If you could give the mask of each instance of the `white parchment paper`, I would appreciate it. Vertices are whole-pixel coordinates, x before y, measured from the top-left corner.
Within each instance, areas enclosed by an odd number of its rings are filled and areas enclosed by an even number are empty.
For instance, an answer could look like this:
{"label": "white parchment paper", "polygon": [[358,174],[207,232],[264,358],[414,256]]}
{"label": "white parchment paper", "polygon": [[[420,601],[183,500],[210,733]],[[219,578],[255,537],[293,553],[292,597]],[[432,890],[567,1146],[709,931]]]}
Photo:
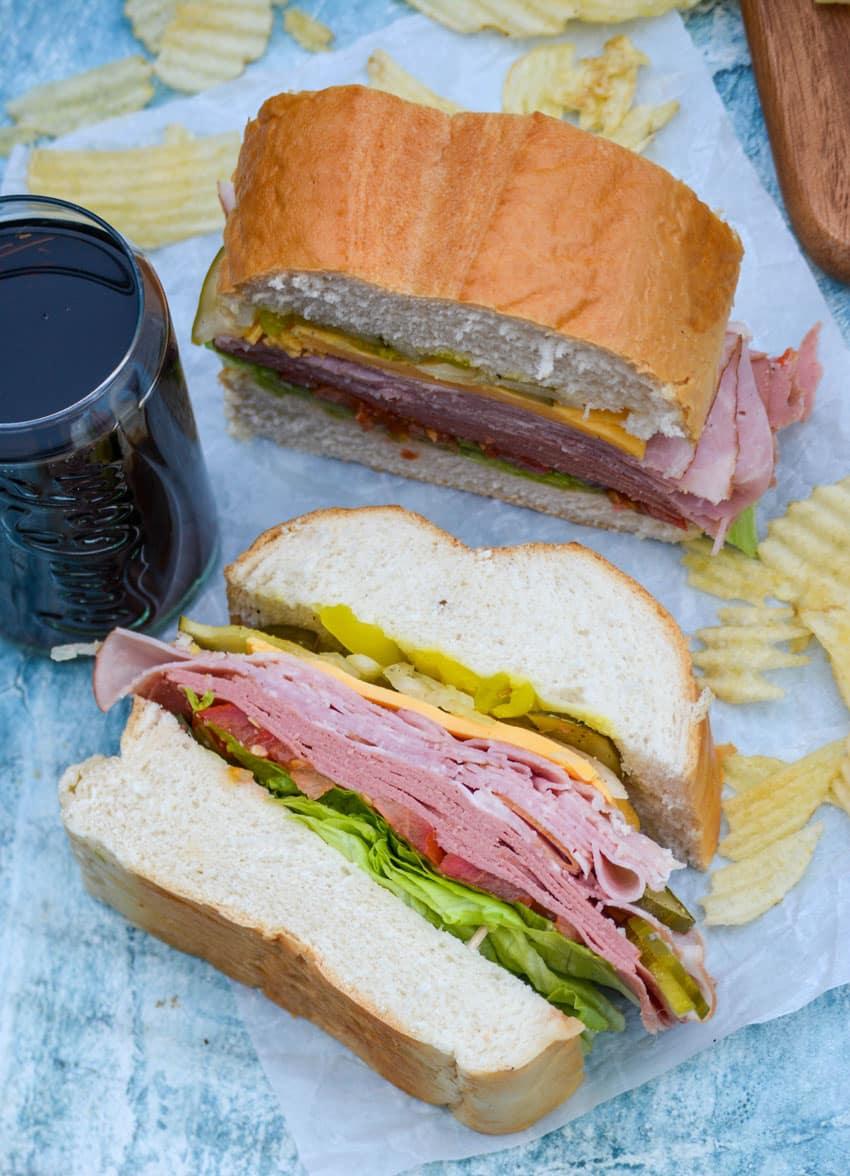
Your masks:
{"label": "white parchment paper", "polygon": [[[330,1038],[249,990],[238,988],[238,1003],[306,1168],[313,1173],[388,1175],[419,1163],[493,1151],[538,1137],[604,1101],[663,1072],[742,1026],[789,1013],[850,978],[850,825],[842,812],[824,808],[823,835],[807,877],[780,906],[749,927],[708,931],[709,963],[719,981],[719,1011],[709,1024],[676,1028],[654,1039],[642,1032],[635,1014],[625,1034],[599,1039],[587,1064],[587,1081],[572,1100],[533,1128],[512,1137],[491,1138],[471,1133],[443,1111],[421,1104],[391,1087]],[[765,497],[760,524],[817,483],[845,475],[850,433],[850,358],[800,251],[735,139],[710,76],[677,15],[625,28],[654,64],[638,95],[642,102],[678,97],[683,109],[648,154],[683,179],[737,228],[747,249],[734,314],[750,324],[757,344],[776,352],[798,342],[812,321],[823,320],[822,357],[826,372],[812,422],[782,434],[779,485]],[[530,540],[579,540],[606,555],[660,598],[687,631],[713,620],[716,601],[688,588],[676,548],[580,528],[511,506],[277,448],[268,442],[236,443],[224,432],[215,356],[190,344],[189,335],[199,283],[219,243],[207,236],[158,250],[152,257],[167,291],[219,505],[224,558],[233,558],[266,526],[320,506],[397,502],[424,513],[471,544],[495,545]],[[153,142],[166,124],[177,121],[200,133],[242,127],[265,97],[278,91],[366,80],[364,66],[371,49],[384,47],[437,91],[475,109],[498,109],[501,84],[509,64],[524,47],[495,36],[459,37],[419,17],[410,17],[337,53],[318,56],[300,69],[283,72],[256,69],[229,86],[67,135],[61,145],[105,147]],[[741,750],[795,757],[847,733],[848,721],[821,652],[815,648],[809,667],[776,675],[788,688],[783,701],[738,708],[716,704],[713,717],[718,741],[733,740]],[[194,615],[213,621],[226,618],[219,578],[193,607]],[[577,28],[568,35],[582,53],[595,53],[617,29]],[[3,191],[25,191],[26,150],[17,149],[7,169]],[[673,882],[686,901],[695,904],[707,881],[690,870]]]}

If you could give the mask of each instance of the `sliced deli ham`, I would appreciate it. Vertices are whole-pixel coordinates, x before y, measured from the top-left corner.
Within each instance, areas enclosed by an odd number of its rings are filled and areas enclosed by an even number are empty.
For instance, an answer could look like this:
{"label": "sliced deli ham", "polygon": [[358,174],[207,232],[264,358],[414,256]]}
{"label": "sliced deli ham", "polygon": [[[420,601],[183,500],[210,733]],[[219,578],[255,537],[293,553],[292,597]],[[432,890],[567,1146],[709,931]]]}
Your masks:
{"label": "sliced deli ham", "polygon": [[111,632],[102,645],[95,661],[93,688],[97,704],[103,710],[107,710],[127,693],[130,683],[143,679],[146,671],[158,669],[166,661],[191,660],[191,655],[175,646],[166,644],[154,638],[125,629],[116,629]]}
{"label": "sliced deli ham", "polygon": [[[823,374],[823,369],[818,359],[817,351],[821,327],[819,322],[808,331],[800,346],[792,380],[792,387],[795,398],[800,407],[797,419],[804,421],[808,420],[814,409],[816,391]],[[774,427],[779,428],[784,426],[778,423]]]}
{"label": "sliced deli ham", "polygon": [[807,419],[813,410],[815,393],[822,374],[822,368],[817,358],[817,348],[821,324],[817,324],[806,334],[798,350],[789,347],[781,356],[772,358],[763,353],[753,353],[752,364],[759,392],[767,413],[772,429],[777,430]]}
{"label": "sliced deli ham", "polygon": [[350,408],[363,428],[382,426],[395,436],[410,435],[449,445],[475,444],[486,455],[507,460],[528,471],[565,473],[609,492],[615,504],[632,505],[652,516],[684,527],[693,523],[721,542],[729,526],[772,482],[776,457],[775,432],[810,415],[821,370],[817,357],[818,326],[809,331],[797,351],[790,348],[778,359],[751,352],[745,328],[730,323],[718,372],[718,390],[698,442],[659,434],[649,439],[641,460],[599,438],[468,387],[463,388],[420,376],[369,366],[368,359],[306,353],[294,356],[266,340],[252,344],[243,339],[220,336],[214,340],[218,350],[277,372],[285,382],[312,390],[317,398]]}
{"label": "sliced deli ham", "polygon": [[739,455],[739,443],[737,425],[738,391],[738,366],[742,344],[739,340],[723,370],[717,393],[691,463],[676,483],[679,490],[715,504],[729,498],[732,492],[733,480]]}
{"label": "sliced deli ham", "polygon": [[674,437],[657,434],[647,441],[643,462],[646,467],[664,475],[666,479],[678,481],[682,478],[694,460],[695,446],[684,437]]}
{"label": "sliced deli ham", "polygon": [[476,867],[456,854],[444,854],[439,863],[441,872],[452,879],[485,891],[508,902],[522,902],[530,906],[532,901],[526,893],[500,878]]}
{"label": "sliced deli ham", "polygon": [[775,440],[770,425],[767,411],[759,394],[752,366],[749,350],[741,339],[736,358],[730,360],[729,368],[735,366],[737,394],[735,416],[735,426],[737,441],[737,453],[732,482],[733,492],[744,493],[756,501],[768,488],[772,480],[775,462]]}
{"label": "sliced deli ham", "polygon": [[[131,641],[117,633],[101,650],[100,676],[113,690],[102,702],[128,690],[157,702],[192,722],[228,732],[255,753],[281,763],[309,795],[320,795],[332,785],[358,792],[442,872],[513,901],[525,901],[555,920],[560,929],[606,959],[637,998],[645,1026],[653,1032],[674,1020],[641,966],[640,953],[609,914],[639,899],[646,888],[663,889],[677,864],[670,853],[630,827],[593,787],[573,778],[556,763],[499,740],[458,738],[426,717],[404,709],[390,710],[367,700],[315,663],[285,654],[175,656],[174,648],[160,643],[161,662],[154,666],[150,647],[139,659]],[[201,698],[211,693],[216,701],[195,716],[188,693]],[[126,652],[131,661],[122,681],[120,663]]]}

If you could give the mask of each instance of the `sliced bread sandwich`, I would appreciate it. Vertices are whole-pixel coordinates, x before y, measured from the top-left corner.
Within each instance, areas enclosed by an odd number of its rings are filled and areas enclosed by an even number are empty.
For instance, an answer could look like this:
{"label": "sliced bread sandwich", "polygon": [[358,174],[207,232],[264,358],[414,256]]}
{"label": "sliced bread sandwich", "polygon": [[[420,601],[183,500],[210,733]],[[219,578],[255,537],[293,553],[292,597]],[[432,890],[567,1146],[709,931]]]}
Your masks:
{"label": "sliced bread sandwich", "polygon": [[[583,735],[594,731],[612,745],[630,798],[649,834],[693,864],[704,868],[714,853],[718,837],[720,780],[704,700],[694,677],[687,643],[672,617],[635,582],[599,556],[579,545],[530,544],[503,548],[470,549],[420,516],[392,506],[315,512],[267,531],[225,571],[231,620],[253,628],[297,627],[350,654],[377,652],[362,626],[371,626],[389,641],[376,660],[389,658],[457,690],[486,707],[480,684],[501,675],[507,682],[508,698],[492,702],[491,713],[520,722],[530,716],[551,733],[557,725],[552,716],[575,720],[584,728],[568,736],[599,757]],[[414,689],[416,680],[406,675],[403,689]]]}

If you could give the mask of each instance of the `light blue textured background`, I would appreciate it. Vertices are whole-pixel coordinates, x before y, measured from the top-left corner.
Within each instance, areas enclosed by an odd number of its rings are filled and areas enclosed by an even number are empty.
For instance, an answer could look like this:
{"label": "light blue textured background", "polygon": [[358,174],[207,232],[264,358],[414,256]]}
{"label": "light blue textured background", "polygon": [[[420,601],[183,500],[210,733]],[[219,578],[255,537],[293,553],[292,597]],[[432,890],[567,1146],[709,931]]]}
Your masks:
{"label": "light blue textured background", "polygon": [[[91,699],[87,665],[52,665],[0,641],[0,1144],[0,1173],[83,1176],[95,1173],[298,1173],[301,1169],[285,1123],[236,1012],[230,984],[207,965],[171,951],[84,896],[59,824],[54,786],[61,767],[94,751],[113,751],[124,714],[99,715]],[[715,1049],[527,1147],[478,1160],[430,1166],[433,1174],[626,1173],[638,1176],[679,1173],[841,1176],[850,1170],[850,989],[835,990],[793,1016],[740,1032]],[[0,101],[45,82],[138,50],[116,0],[0,0]],[[743,144],[768,189],[777,196],[776,181],[736,3],[708,1],[687,18],[689,30],[702,49]],[[302,0],[302,7],[331,23],[342,45],[408,11],[397,0]],[[850,291],[819,274],[831,308],[850,343]],[[286,85],[286,66],[302,56],[285,41],[278,17],[271,51]],[[28,870],[12,869],[12,854],[27,863]]]}

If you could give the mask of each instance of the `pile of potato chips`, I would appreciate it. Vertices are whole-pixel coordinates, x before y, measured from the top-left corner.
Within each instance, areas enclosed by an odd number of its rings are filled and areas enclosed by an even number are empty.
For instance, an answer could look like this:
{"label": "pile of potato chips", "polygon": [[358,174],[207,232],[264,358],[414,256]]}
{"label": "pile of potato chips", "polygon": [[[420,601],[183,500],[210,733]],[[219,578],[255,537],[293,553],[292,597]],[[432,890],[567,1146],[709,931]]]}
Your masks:
{"label": "pile of potato chips", "polygon": [[[770,522],[766,538],[759,544],[757,560],[726,547],[713,557],[709,543],[703,539],[686,545],[685,563],[690,585],[722,598],[747,602],[751,608],[719,609],[720,626],[700,630],[696,635],[706,646],[694,653],[694,664],[704,672],[702,680],[722,701],[755,702],[783,696],[782,688],[764,679],[762,671],[800,665],[801,651],[813,635],[829,655],[837,686],[850,709],[850,477],[832,485],[816,487],[808,498],[791,504],[786,514]],[[784,603],[785,607],[767,605],[768,597]],[[788,653],[775,648],[787,642]]]}
{"label": "pile of potato chips", "polygon": [[[656,106],[634,105],[638,70],[650,61],[625,35],[608,40],[600,57],[575,60],[575,46],[567,42],[536,47],[516,60],[509,71],[503,87],[502,108],[505,113],[529,114],[537,111],[558,118],[568,114],[578,114],[578,126],[638,152],[644,151],[654,136],[679,110],[679,102],[671,101]],[[368,61],[370,84],[407,100],[453,113],[461,109],[454,103],[437,95],[380,49]]]}
{"label": "pile of potato chips", "polygon": [[154,70],[161,81],[175,89],[187,92],[197,92],[240,76],[247,63],[260,57],[266,49],[272,29],[272,12],[270,0],[204,0],[204,3],[178,3],[160,36]]}
{"label": "pile of potato chips", "polygon": [[773,757],[732,755],[724,760],[724,781],[734,792],[721,803],[730,833],[720,842],[719,853],[733,863],[711,873],[709,894],[702,899],[708,925],[746,923],[766,912],[800,881],[811,859],[823,826],[808,823],[818,807],[826,801],[850,811],[850,750],[843,740],[822,747],[791,765]]}
{"label": "pile of potato chips", "polygon": [[[154,77],[176,90],[193,93],[240,76],[246,64],[261,57],[269,44],[275,5],[284,8],[283,29],[304,48],[314,52],[327,51],[333,40],[333,30],[286,0],[125,0],[124,11],[136,37],[155,59],[135,55],[35,89],[6,105],[14,125],[0,127],[0,155],[7,154],[16,143],[29,143],[42,136],[62,134],[74,128],[142,108],[154,94]],[[410,0],[417,9],[454,30],[466,33],[491,28],[518,37],[561,34],[570,20],[604,23],[656,16],[675,8],[689,9],[697,0]],[[639,108],[618,124],[627,146],[649,138],[671,115],[658,108],[648,112]],[[518,70],[509,90],[513,102],[525,85],[540,88],[544,59],[537,57]],[[410,80],[398,79],[399,87],[411,90]],[[588,98],[580,108],[563,104],[563,108],[584,111]]]}
{"label": "pile of potato chips", "polygon": [[154,93],[152,63],[139,54],[103,65],[71,78],[37,87],[7,104],[7,111],[21,127],[32,131],[34,135],[60,135],[80,125],[133,111],[146,105]]}
{"label": "pile of potato chips", "polygon": [[[157,76],[172,88],[189,92],[197,92],[240,75],[246,64],[259,58],[266,50],[272,29],[274,0],[136,0],[125,0],[125,12],[138,39],[157,56],[154,67]],[[334,38],[331,30],[296,7],[290,7],[283,14],[284,29],[305,48],[315,52],[327,49]]]}
{"label": "pile of potato chips", "polygon": [[[694,663],[702,672],[702,682],[719,698],[730,703],[752,703],[783,697],[784,689],[764,676],[765,671],[801,665],[807,660],[802,651],[814,636],[827,652],[841,697],[850,710],[850,477],[832,485],[816,487],[808,498],[791,504],[784,515],[771,521],[755,560],[726,547],[713,557],[707,540],[688,544],[684,559],[690,584],[714,595],[746,603],[718,609],[719,625],[696,632],[704,647],[693,654]],[[720,844],[719,853],[734,862],[712,874],[710,894],[703,901],[709,923],[742,923],[756,917],[776,903],[802,877],[820,835],[820,825],[806,825],[819,805],[828,801],[850,813],[850,740],[827,745],[792,765],[769,757],[732,755],[724,760],[724,780],[735,794],[722,802],[730,833]]]}
{"label": "pile of potato chips", "polygon": [[0,130],[0,151],[7,150],[16,142],[27,141],[46,135],[55,136],[84,125],[140,109],[153,98],[155,77],[177,90],[195,92],[238,76],[248,62],[260,57],[267,47],[272,27],[272,0],[206,0],[202,3],[173,0],[126,0],[125,11],[136,37],[156,56],[153,61],[139,54],[124,58],[57,82],[39,86],[7,104],[7,111],[17,125]]}
{"label": "pile of potato chips", "polygon": [[114,151],[89,151],[33,150],[29,161],[28,181],[31,192],[46,192],[95,211],[142,247],[155,247],[220,228],[223,218],[217,195],[217,181],[231,176],[238,156],[240,136],[234,132],[197,138],[184,128],[173,125],[166,130],[162,145]]}
{"label": "pile of potato chips", "polygon": [[518,59],[510,69],[503,86],[502,107],[505,112],[523,114],[538,111],[559,118],[569,113],[577,114],[580,128],[600,135],[638,152],[643,151],[660,128],[667,124],[679,109],[679,102],[671,101],[655,106],[633,105],[637,86],[638,70],[650,61],[625,35],[607,40],[601,56],[575,61],[575,47],[567,42],[535,48]]}
{"label": "pile of potato chips", "polygon": [[531,37],[561,34],[572,19],[591,23],[617,23],[643,17],[656,17],[674,9],[685,10],[693,7],[699,0],[407,0],[410,5],[431,18],[460,33],[473,33],[491,29],[512,37]]}
{"label": "pile of potato chips", "polygon": [[[143,108],[153,96],[155,78],[178,90],[196,92],[237,77],[248,63],[264,53],[272,30],[272,0],[206,0],[202,3],[173,0],[126,0],[125,12],[137,37],[157,57],[152,61],[138,54],[62,81],[41,86],[8,103],[7,109],[17,125],[0,128],[0,154],[46,135],[55,136],[87,124]],[[34,150],[29,160],[28,178],[29,190],[70,200],[96,211],[141,247],[153,248],[221,227],[223,216],[216,195],[217,181],[230,179],[236,161],[240,139],[235,133],[196,139],[181,127],[167,130],[162,145],[106,152]],[[330,29],[293,6],[284,13],[284,29],[304,47],[317,52],[328,48],[334,37]]]}
{"label": "pile of potato chips", "polygon": [[[766,670],[798,667],[808,662],[807,656],[798,650],[807,644],[810,636],[807,628],[798,621],[792,608],[773,607],[762,604],[747,604],[718,609],[719,626],[700,628],[695,634],[705,647],[693,653],[693,662],[703,673],[702,680],[720,700],[732,703],[747,703],[782,698],[784,689],[764,676]],[[787,644],[787,651],[777,647]]]}

